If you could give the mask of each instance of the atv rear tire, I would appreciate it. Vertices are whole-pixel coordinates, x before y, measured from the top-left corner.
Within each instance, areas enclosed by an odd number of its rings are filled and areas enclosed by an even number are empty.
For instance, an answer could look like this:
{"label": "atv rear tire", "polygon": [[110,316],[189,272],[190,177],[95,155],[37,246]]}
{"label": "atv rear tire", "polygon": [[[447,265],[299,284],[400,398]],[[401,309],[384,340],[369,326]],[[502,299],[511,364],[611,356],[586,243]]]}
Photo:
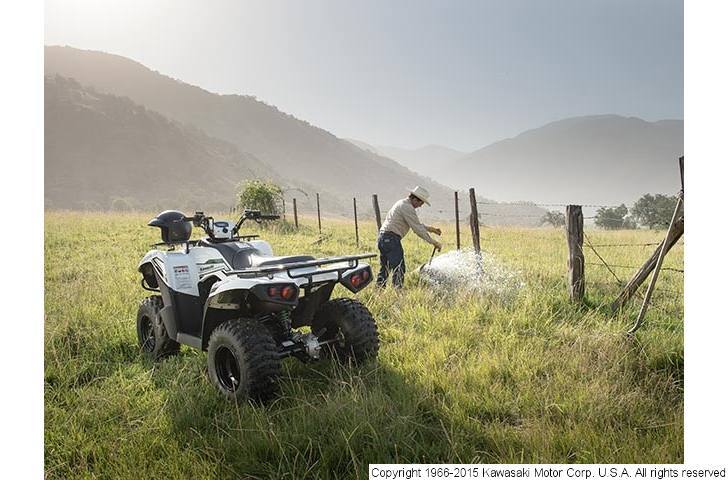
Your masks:
{"label": "atv rear tire", "polygon": [[280,358],[276,344],[267,328],[258,321],[250,319],[237,319],[225,322],[216,328],[211,335],[208,346],[208,375],[212,384],[227,400],[242,401],[252,400],[264,402],[274,397],[278,391],[277,377],[280,373]]}
{"label": "atv rear tire", "polygon": [[181,345],[169,337],[162,321],[160,314],[163,304],[161,296],[151,296],[144,299],[139,306],[137,317],[137,331],[139,346],[142,353],[154,360],[158,360],[171,355],[178,353]]}
{"label": "atv rear tire", "polygon": [[345,363],[350,360],[356,363],[361,363],[369,359],[376,358],[379,348],[379,340],[376,322],[367,307],[357,300],[348,298],[340,298],[326,302],[319,307],[313,319],[312,330],[315,335],[319,336],[320,341],[335,339],[338,340],[322,347],[322,353],[326,356],[337,358],[340,362]]}

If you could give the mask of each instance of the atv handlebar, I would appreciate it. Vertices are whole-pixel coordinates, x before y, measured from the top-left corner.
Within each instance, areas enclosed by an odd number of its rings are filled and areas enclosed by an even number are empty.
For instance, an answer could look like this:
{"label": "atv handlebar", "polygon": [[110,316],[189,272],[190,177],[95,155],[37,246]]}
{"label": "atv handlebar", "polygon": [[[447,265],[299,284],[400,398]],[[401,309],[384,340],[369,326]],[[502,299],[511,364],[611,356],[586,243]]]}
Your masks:
{"label": "atv handlebar", "polygon": [[244,220],[249,219],[257,221],[266,220],[275,220],[280,218],[280,215],[270,214],[264,214],[257,210],[245,210],[240,218]]}
{"label": "atv handlebar", "polygon": [[264,220],[275,220],[280,218],[280,215],[268,214],[263,214],[258,210],[250,210],[246,209],[241,216],[232,231],[234,237],[238,232],[243,223],[247,220],[253,220],[259,223]]}
{"label": "atv handlebar", "polygon": [[[260,223],[265,220],[276,220],[280,218],[280,215],[270,214],[264,214],[259,211],[261,210],[252,210],[246,209],[240,217],[232,231],[232,235],[236,236],[243,223],[247,220],[252,220],[258,223]],[[214,222],[214,218],[211,216],[205,216],[204,212],[198,211],[191,217],[185,217],[184,221],[191,221],[194,226],[203,228],[203,229],[209,236],[213,236],[213,231],[212,226]]]}

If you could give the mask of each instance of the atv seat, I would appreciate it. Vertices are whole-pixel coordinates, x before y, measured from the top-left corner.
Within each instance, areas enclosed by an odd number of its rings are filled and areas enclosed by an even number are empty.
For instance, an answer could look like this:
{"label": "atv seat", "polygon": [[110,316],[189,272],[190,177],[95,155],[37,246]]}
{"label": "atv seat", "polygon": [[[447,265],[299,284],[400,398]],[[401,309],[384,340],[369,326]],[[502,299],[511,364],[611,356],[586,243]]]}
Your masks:
{"label": "atv seat", "polygon": [[240,246],[233,242],[223,242],[219,243],[215,242],[211,242],[205,239],[200,242],[202,246],[216,249],[223,257],[226,262],[234,269],[241,269],[250,268],[252,265],[252,258],[257,256],[261,253],[257,249],[251,246]]}
{"label": "atv seat", "polygon": [[216,249],[233,269],[238,270],[254,267],[260,267],[291,263],[303,261],[314,260],[313,256],[298,255],[296,256],[284,256],[274,257],[261,255],[259,250],[251,246],[240,246],[234,242],[222,242],[218,243],[209,241],[205,239],[201,241],[201,245]]}

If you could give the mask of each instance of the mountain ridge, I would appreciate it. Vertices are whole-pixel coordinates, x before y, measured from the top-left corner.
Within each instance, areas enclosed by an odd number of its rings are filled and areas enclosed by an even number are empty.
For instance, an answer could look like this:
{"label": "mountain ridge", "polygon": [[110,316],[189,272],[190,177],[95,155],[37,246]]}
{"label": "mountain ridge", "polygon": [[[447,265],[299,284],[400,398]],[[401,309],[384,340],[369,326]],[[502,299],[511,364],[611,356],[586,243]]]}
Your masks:
{"label": "mountain ridge", "polygon": [[652,122],[637,118],[611,114],[573,117],[558,120],[493,143],[457,159],[451,164],[434,172],[438,179],[455,187],[475,186],[480,194],[502,201],[531,201],[549,203],[592,203],[629,204],[645,193],[674,193],[679,187],[679,175],[677,171],[677,158],[683,154],[683,121],[678,119],[665,119]]}
{"label": "mountain ridge", "polygon": [[[379,194],[383,207],[406,195],[406,189],[419,184],[431,191],[434,201],[441,205],[450,200],[451,189],[421,176],[392,160],[361,149],[322,129],[281,111],[252,97],[235,94],[217,94],[154,71],[140,63],[122,56],[67,47],[47,47],[45,49],[45,69],[47,74],[59,74],[76,80],[101,92],[128,98],[179,123],[195,125],[208,135],[233,144],[243,153],[248,153],[269,165],[284,177],[328,191],[339,200],[334,213],[348,213],[352,196],[367,198],[374,193]],[[438,216],[439,212],[431,208],[425,215]]]}
{"label": "mountain ridge", "polygon": [[126,98],[97,92],[80,84],[76,80],[56,75],[44,77],[45,137],[45,204],[49,208],[90,209],[117,209],[162,208],[166,205],[173,205],[177,208],[206,208],[210,210],[226,210],[231,206],[237,182],[225,174],[227,170],[236,170],[251,178],[268,178],[279,181],[278,177],[255,157],[241,153],[231,144],[208,136],[193,126],[179,124]]}

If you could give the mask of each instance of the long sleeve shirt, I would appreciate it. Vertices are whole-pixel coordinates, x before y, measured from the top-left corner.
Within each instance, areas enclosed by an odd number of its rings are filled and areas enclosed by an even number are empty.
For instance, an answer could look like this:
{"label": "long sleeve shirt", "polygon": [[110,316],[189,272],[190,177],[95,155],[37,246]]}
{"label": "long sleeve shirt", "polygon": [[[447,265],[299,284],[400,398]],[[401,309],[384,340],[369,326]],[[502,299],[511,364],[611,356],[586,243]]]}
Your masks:
{"label": "long sleeve shirt", "polygon": [[425,225],[421,223],[414,207],[408,197],[396,202],[387,214],[385,219],[380,229],[380,233],[391,232],[403,238],[411,229],[421,238],[434,246],[435,240],[430,236]]}

